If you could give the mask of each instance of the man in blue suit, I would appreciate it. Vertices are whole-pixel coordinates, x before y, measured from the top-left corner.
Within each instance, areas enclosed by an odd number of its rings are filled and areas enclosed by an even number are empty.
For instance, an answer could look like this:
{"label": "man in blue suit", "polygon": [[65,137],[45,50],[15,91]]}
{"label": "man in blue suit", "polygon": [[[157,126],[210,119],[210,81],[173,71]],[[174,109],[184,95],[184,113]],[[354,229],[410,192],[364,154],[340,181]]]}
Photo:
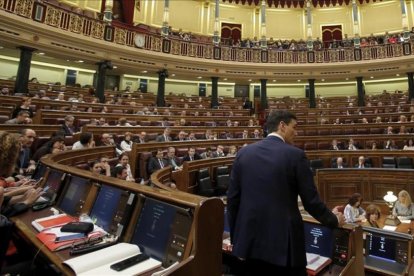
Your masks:
{"label": "man in blue suit", "polygon": [[270,114],[267,120],[267,128],[269,135],[261,141],[242,148],[238,153],[234,162],[231,174],[231,181],[228,191],[228,214],[231,238],[233,246],[233,255],[245,260],[244,274],[249,275],[306,275],[306,260],[304,231],[302,219],[298,206],[298,196],[300,196],[305,210],[322,223],[331,227],[335,227],[344,222],[343,215],[332,213],[321,200],[314,183],[313,176],[304,152],[300,149],[293,146],[293,141],[296,134],[297,119],[294,114],[287,111],[275,111]]}

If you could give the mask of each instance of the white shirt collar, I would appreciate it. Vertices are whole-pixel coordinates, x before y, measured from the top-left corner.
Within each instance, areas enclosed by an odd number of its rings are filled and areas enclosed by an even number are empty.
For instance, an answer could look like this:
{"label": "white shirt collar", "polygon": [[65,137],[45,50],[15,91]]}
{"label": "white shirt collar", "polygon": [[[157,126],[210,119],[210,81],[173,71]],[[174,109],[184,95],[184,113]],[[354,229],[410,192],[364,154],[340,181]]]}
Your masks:
{"label": "white shirt collar", "polygon": [[284,142],[285,142],[284,138],[280,135],[277,133],[273,132],[267,135],[270,136],[274,136],[279,138]]}

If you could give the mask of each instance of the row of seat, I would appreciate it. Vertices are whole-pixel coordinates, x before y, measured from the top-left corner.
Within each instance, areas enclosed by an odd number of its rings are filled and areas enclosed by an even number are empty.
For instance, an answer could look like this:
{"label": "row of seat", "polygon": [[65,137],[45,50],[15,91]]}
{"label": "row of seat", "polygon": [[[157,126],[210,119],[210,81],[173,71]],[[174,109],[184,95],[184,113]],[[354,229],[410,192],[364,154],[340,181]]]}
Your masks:
{"label": "row of seat", "polygon": [[[401,157],[396,157],[384,156],[382,159],[382,168],[387,168],[410,169],[414,169],[413,160],[412,158],[403,156]],[[310,167],[315,174],[316,170],[325,168],[324,165],[323,159],[312,159],[314,160],[310,160]],[[365,157],[365,164],[366,164],[370,167],[372,167],[372,162],[370,157]],[[347,163],[344,157],[343,163],[344,161],[343,166],[346,168],[353,168],[355,164],[347,164]],[[336,162],[336,158],[332,158],[331,162],[332,166],[330,167],[335,168],[337,167]]]}
{"label": "row of seat", "polygon": [[198,189],[197,193],[202,196],[210,197],[213,196],[223,196],[226,194],[230,181],[229,166],[220,166],[215,169],[215,174],[214,183],[212,182],[210,174],[208,168],[203,168],[198,171],[197,181],[198,185]]}

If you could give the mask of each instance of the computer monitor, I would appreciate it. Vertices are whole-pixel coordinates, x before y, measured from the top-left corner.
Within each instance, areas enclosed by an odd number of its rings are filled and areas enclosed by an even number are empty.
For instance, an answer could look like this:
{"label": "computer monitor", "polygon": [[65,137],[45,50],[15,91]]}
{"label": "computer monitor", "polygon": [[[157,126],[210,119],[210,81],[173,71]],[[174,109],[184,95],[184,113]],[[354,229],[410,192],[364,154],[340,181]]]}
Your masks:
{"label": "computer monitor", "polygon": [[46,172],[47,166],[40,162],[38,162],[36,166],[35,170],[30,178],[36,181],[40,180],[40,178],[44,176]]}
{"label": "computer monitor", "polygon": [[121,235],[124,227],[129,220],[129,216],[134,202],[135,194],[133,194],[115,187],[107,185],[102,185],[99,191],[91,211],[90,216],[95,222],[99,226],[109,233],[119,236]]}
{"label": "computer monitor", "polygon": [[410,234],[395,232],[368,227],[364,227],[365,239],[365,267],[370,270],[381,271],[388,273],[400,274],[404,272],[407,267],[412,256],[410,256],[411,249],[411,245],[413,238]]}
{"label": "computer monitor", "polygon": [[57,205],[62,211],[70,215],[75,216],[79,215],[82,208],[89,193],[90,188],[91,184],[88,179],[83,178],[76,176],[71,176],[69,181],[66,183],[65,188],[61,196]]}
{"label": "computer monitor", "polygon": [[334,240],[333,229],[316,223],[304,222],[305,239],[306,249],[306,253],[313,253],[325,257],[332,258],[334,248],[333,247]]}
{"label": "computer monitor", "polygon": [[367,244],[366,242],[367,247],[366,249],[369,256],[373,256],[379,258],[385,259],[386,260],[395,261],[396,251],[396,239],[385,236],[377,235],[368,235],[367,240]]}
{"label": "computer monitor", "polygon": [[41,197],[43,199],[40,201],[47,201],[51,202],[55,201],[56,198],[58,194],[61,189],[63,180],[65,176],[65,173],[52,169],[50,169],[45,183],[43,186],[44,195],[43,193]]}
{"label": "computer monitor", "polygon": [[144,202],[130,243],[137,244],[144,253],[154,258],[163,262],[163,265],[167,267],[176,261],[182,260],[189,235],[193,219],[190,210],[174,205],[163,202],[155,199],[142,197]]}

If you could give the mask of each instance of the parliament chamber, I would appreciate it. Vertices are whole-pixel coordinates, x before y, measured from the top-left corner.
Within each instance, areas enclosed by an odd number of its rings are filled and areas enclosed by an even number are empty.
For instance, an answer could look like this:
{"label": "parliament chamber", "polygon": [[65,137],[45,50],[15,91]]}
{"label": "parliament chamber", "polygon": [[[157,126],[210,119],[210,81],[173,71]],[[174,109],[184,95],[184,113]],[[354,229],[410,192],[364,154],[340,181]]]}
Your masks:
{"label": "parliament chamber", "polygon": [[[358,193],[362,196],[364,209],[373,204],[381,209],[381,223],[385,225],[390,209],[383,197],[391,190],[395,195],[404,190],[414,197],[414,85],[412,64],[414,47],[414,3],[410,1],[328,0],[313,1],[205,0],[177,1],[133,0],[1,0],[0,5],[0,29],[3,38],[0,42],[0,132],[21,133],[30,128],[37,134],[28,151],[33,156],[38,150],[35,173],[39,187],[56,190],[51,205],[39,211],[31,210],[10,217],[15,251],[27,250],[31,262],[45,264],[47,273],[70,275],[77,274],[64,262],[73,258],[71,248],[53,252],[40,241],[31,221],[51,215],[57,210],[75,217],[89,216],[96,219],[109,234],[117,236],[119,242],[140,244],[140,249],[160,261],[161,267],[146,271],[145,275],[239,275],[238,260],[234,260],[228,242],[226,195],[233,163],[238,149],[267,137],[266,118],[273,110],[289,110],[296,114],[298,125],[294,145],[305,151],[320,196],[329,208],[343,208],[352,194]],[[300,207],[305,227],[306,249],[316,238],[321,240],[325,251],[308,251],[330,257],[330,263],[316,275],[414,275],[413,221],[404,221],[391,230],[363,226],[359,223],[349,223],[332,230],[320,224]],[[14,262],[13,252],[4,252],[10,244],[0,243],[0,264],[6,267]],[[128,177],[122,178],[115,172],[118,166],[128,168]],[[154,172],[151,166],[159,153],[163,161]],[[26,112],[31,115],[22,122],[18,117]],[[358,168],[361,156],[367,167]],[[62,143],[57,150],[50,141]],[[344,162],[338,169],[338,157]],[[92,169],[98,163],[100,173]]]}

